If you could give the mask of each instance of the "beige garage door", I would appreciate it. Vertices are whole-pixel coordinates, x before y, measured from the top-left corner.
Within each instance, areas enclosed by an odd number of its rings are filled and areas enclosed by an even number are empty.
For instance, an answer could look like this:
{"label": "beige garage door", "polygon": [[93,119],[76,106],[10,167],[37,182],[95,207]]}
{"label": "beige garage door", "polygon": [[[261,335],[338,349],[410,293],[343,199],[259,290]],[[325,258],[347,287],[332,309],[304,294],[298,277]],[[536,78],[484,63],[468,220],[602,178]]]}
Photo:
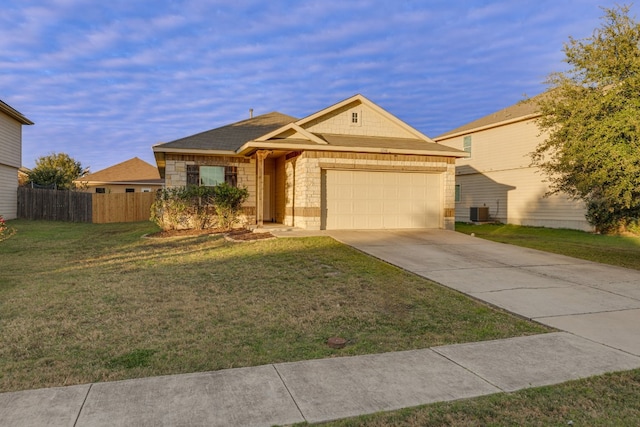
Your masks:
{"label": "beige garage door", "polygon": [[389,229],[412,228],[441,228],[441,174],[427,173],[330,170],[324,170],[322,188],[322,229]]}

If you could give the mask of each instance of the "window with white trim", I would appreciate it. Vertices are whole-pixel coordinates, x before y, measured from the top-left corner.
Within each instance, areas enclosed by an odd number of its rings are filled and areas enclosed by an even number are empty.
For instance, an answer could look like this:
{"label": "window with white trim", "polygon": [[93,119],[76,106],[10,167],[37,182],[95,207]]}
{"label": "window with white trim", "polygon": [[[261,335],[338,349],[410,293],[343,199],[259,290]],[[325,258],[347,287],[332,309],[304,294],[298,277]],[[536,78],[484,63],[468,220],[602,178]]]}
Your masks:
{"label": "window with white trim", "polygon": [[468,135],[464,137],[463,142],[463,150],[468,153],[469,153],[469,157],[471,157],[472,149],[472,139],[470,135]]}

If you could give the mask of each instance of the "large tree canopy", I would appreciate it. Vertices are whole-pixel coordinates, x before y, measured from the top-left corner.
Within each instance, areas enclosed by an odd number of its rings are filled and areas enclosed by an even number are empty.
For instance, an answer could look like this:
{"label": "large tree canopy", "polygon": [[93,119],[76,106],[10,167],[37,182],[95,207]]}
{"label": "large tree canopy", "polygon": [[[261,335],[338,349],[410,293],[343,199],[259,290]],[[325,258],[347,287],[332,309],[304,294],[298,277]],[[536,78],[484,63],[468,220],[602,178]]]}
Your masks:
{"label": "large tree canopy", "polygon": [[564,193],[585,201],[588,209],[587,218],[600,232],[615,231],[640,217],[640,25],[629,15],[629,6],[619,6],[605,10],[602,26],[594,31],[592,36],[583,40],[570,39],[563,47],[569,70],[552,74],[547,78],[548,92],[536,98],[541,115],[538,124],[547,137],[532,154],[533,163],[544,171],[550,183],[550,193]]}
{"label": "large tree canopy", "polygon": [[32,170],[28,172],[28,182],[41,187],[47,187],[61,189],[69,189],[73,188],[73,181],[85,175],[89,172],[88,168],[83,168],[80,162],[75,160],[65,153],[53,153],[49,155],[40,157],[36,160],[36,165]]}

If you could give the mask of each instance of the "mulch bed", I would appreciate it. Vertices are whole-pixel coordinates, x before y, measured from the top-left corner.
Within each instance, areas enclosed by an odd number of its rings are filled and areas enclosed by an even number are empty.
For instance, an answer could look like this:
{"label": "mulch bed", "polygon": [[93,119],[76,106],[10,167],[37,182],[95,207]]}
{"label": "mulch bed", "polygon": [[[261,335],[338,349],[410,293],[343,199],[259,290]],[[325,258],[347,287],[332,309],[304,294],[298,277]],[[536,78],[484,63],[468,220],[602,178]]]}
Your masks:
{"label": "mulch bed", "polygon": [[247,241],[262,240],[272,238],[276,238],[271,233],[267,232],[263,232],[255,233],[250,230],[242,229],[237,229],[239,230],[234,230],[226,234],[227,240],[236,241]]}
{"label": "mulch bed", "polygon": [[194,229],[178,230],[169,230],[161,231],[147,235],[146,237],[151,238],[189,237],[207,235],[224,234],[227,240],[236,241],[249,241],[269,239],[276,237],[267,232],[263,233],[254,233],[250,230],[242,228],[243,229],[236,229],[229,231],[222,229],[206,229],[198,230]]}

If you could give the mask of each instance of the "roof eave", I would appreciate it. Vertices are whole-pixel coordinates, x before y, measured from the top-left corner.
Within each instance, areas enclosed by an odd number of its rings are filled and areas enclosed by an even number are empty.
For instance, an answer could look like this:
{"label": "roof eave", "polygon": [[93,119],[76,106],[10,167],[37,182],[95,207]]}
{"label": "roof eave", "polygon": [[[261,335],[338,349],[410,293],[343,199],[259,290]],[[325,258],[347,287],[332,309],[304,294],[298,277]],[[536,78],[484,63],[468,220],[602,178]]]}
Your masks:
{"label": "roof eave", "polygon": [[10,117],[24,125],[33,125],[34,123],[21,113],[2,101],[0,101],[0,111],[6,114]]}
{"label": "roof eave", "polygon": [[162,146],[157,145],[152,147],[155,154],[156,153],[165,153],[188,154],[216,155],[232,156],[237,155],[236,151],[230,150],[221,150],[205,149],[183,148],[162,147]]}
{"label": "roof eave", "polygon": [[436,142],[437,142],[469,134],[507,125],[536,118],[542,115],[539,113],[532,113],[527,115],[514,118],[490,124],[453,133],[445,134],[432,138]]}
{"label": "roof eave", "polygon": [[323,151],[346,152],[353,152],[377,154],[390,154],[419,155],[438,156],[462,158],[469,157],[468,153],[463,151],[454,149],[444,150],[426,150],[404,149],[389,147],[382,148],[374,147],[343,146],[329,145],[305,145],[289,143],[277,143],[277,144],[265,142],[250,141],[242,146],[236,153],[247,156],[251,155],[256,151],[261,149],[287,151]]}

